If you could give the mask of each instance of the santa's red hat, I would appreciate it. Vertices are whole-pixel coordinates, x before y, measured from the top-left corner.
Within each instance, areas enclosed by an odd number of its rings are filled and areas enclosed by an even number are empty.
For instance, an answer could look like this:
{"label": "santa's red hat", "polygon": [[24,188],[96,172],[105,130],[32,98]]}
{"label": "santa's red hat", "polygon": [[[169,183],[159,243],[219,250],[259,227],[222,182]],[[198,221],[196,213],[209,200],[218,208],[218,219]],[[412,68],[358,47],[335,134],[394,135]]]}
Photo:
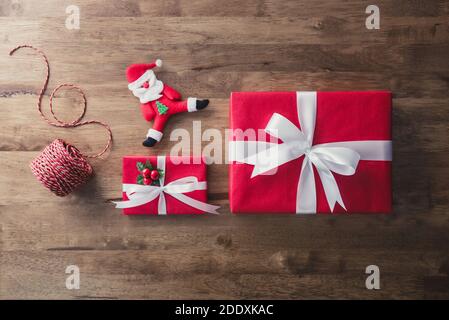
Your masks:
{"label": "santa's red hat", "polygon": [[162,65],[162,60],[158,59],[156,59],[153,63],[147,64],[134,64],[129,66],[126,71],[127,79],[129,83],[132,83],[138,79],[148,70],[152,69],[156,67],[161,67]]}

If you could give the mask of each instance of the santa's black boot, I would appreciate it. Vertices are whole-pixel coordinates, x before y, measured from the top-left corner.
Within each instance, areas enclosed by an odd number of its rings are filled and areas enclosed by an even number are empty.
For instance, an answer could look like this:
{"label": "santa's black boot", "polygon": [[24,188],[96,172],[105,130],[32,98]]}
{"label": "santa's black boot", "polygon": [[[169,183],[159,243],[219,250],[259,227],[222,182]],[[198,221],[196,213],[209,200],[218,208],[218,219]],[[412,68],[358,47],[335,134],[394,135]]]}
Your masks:
{"label": "santa's black boot", "polygon": [[196,103],[196,109],[199,110],[205,109],[208,105],[209,104],[209,100],[207,99],[203,99],[205,100],[197,100]]}
{"label": "santa's black boot", "polygon": [[142,143],[144,145],[142,146],[149,147],[153,147],[158,141],[150,137],[146,137],[148,138]]}

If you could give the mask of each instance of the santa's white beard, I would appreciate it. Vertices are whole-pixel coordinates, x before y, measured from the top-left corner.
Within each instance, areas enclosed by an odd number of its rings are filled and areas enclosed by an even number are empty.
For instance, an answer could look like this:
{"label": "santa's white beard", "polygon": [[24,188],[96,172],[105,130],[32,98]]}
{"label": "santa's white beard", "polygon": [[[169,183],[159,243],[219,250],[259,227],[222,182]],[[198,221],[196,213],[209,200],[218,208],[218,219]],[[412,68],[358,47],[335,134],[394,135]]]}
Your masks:
{"label": "santa's white beard", "polygon": [[159,93],[161,93],[163,89],[163,85],[162,81],[156,80],[154,86],[146,88],[138,88],[132,91],[134,95],[134,96],[138,97],[141,103],[145,103],[159,99],[162,95]]}
{"label": "santa's white beard", "polygon": [[[163,95],[159,94],[163,91],[164,85],[163,87],[163,82],[157,79],[153,71],[149,70],[140,78],[133,83],[128,86],[133,93],[139,99],[141,103],[145,103],[159,99]],[[149,88],[140,87],[148,80]]]}

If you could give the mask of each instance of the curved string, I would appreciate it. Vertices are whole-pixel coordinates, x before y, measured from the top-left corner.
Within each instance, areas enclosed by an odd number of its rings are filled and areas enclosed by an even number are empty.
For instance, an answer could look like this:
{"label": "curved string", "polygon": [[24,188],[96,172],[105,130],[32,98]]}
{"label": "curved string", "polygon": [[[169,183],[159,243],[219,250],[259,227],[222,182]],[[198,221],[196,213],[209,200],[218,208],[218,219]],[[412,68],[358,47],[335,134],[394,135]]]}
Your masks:
{"label": "curved string", "polygon": [[[42,110],[42,99],[47,88],[50,75],[50,69],[48,59],[43,51],[30,45],[20,45],[11,50],[9,54],[11,56],[18,50],[22,48],[28,48],[32,49],[40,55],[46,66],[46,74],[45,81],[40,91],[37,106],[40,115],[48,124],[57,127],[68,128],[72,128],[90,124],[97,124],[105,127],[109,135],[107,144],[102,151],[94,155],[82,155],[88,158],[97,158],[104,154],[110,147],[112,143],[112,132],[110,128],[107,124],[97,120],[93,120],[81,121],[86,113],[87,105],[87,100],[85,94],[81,88],[73,84],[62,84],[56,87],[52,92],[49,99],[50,111],[55,121],[53,121],[45,116]],[[80,93],[83,99],[83,109],[79,116],[74,120],[70,122],[65,122],[58,119],[53,110],[53,99],[57,91],[63,87],[71,89],[74,89]]]}

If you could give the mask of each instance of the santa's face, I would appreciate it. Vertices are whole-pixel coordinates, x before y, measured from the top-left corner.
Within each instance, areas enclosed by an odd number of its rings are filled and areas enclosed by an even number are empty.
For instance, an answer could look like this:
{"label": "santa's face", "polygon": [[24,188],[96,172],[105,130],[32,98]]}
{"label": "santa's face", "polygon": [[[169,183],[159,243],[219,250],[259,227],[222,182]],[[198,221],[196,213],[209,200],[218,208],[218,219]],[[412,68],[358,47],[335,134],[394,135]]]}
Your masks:
{"label": "santa's face", "polygon": [[152,70],[147,70],[142,76],[133,83],[129,84],[129,88],[133,93],[134,96],[138,97],[141,103],[145,103],[159,99],[163,95],[159,94],[163,91],[163,85],[162,81],[158,80],[156,76]]}

